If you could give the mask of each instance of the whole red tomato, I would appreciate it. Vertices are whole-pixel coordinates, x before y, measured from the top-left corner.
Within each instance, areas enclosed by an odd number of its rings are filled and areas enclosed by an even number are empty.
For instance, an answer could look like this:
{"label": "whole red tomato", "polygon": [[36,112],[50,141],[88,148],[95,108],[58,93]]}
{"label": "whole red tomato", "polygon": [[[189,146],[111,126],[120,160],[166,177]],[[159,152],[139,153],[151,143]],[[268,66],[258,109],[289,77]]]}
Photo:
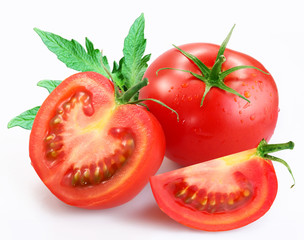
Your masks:
{"label": "whole red tomato", "polygon": [[[167,146],[165,155],[170,159],[182,165],[194,164],[256,147],[263,138],[268,141],[274,132],[278,115],[278,93],[276,85],[272,77],[258,61],[248,55],[225,48],[227,41],[220,46],[212,44],[200,43],[193,43],[174,48],[164,53],[155,60],[147,70],[144,77],[148,78],[149,84],[140,91],[140,98],[154,98],[161,101],[179,113],[179,121],[176,120],[176,116],[167,109],[153,102],[146,102],[147,106],[160,122],[165,132]],[[209,77],[208,84],[199,78]],[[202,102],[205,90],[207,94]],[[192,55],[186,58],[185,53]],[[197,59],[203,63],[197,63]],[[255,68],[265,71],[260,71]]]}

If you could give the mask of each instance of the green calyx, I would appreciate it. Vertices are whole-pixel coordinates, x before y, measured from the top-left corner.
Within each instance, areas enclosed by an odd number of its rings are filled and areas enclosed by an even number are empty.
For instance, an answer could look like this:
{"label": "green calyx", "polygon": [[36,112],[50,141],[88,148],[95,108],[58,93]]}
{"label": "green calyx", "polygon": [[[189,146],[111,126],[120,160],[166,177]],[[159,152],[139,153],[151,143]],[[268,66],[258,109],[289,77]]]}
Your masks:
{"label": "green calyx", "polygon": [[142,102],[147,101],[152,101],[165,107],[172,111],[172,112],[176,114],[177,118],[177,121],[179,121],[179,116],[177,112],[162,102],[156,99],[149,98],[145,99],[138,99],[138,94],[140,90],[144,87],[148,85],[148,79],[144,78],[140,81],[133,85],[129,88],[126,90],[122,89],[118,86],[117,85],[113,79],[112,75],[105,67],[105,70],[112,81],[114,85],[116,103],[119,105],[126,104],[136,104],[141,105],[145,107],[149,110],[148,106]]}
{"label": "green calyx", "polygon": [[288,143],[276,144],[268,144],[264,138],[260,143],[257,148],[257,154],[258,156],[267,160],[269,160],[279,162],[281,163],[287,168],[293,179],[294,183],[291,187],[292,188],[295,184],[295,179],[292,172],[290,167],[285,160],[279,158],[268,154],[269,153],[271,153],[283,150],[288,149],[292,150],[294,148],[294,144],[292,141],[286,142]]}
{"label": "green calyx", "polygon": [[203,62],[193,55],[184,51],[178,47],[174,45],[173,46],[183,54],[187,58],[195,64],[199,69],[201,73],[197,74],[188,70],[172,68],[161,68],[156,72],[167,69],[172,70],[176,70],[189,73],[198,79],[204,82],[206,86],[201,102],[202,107],[205,97],[212,87],[216,87],[225,91],[234,94],[250,103],[248,99],[233,89],[227,86],[224,82],[224,78],[230,74],[238,70],[247,68],[255,69],[264,73],[265,74],[269,74],[256,67],[252,66],[243,65],[234,67],[222,72],[222,65],[226,60],[225,55],[224,57],[224,52],[232,34],[233,28],[234,30],[235,25],[234,25],[220,47],[214,65],[210,70]]}

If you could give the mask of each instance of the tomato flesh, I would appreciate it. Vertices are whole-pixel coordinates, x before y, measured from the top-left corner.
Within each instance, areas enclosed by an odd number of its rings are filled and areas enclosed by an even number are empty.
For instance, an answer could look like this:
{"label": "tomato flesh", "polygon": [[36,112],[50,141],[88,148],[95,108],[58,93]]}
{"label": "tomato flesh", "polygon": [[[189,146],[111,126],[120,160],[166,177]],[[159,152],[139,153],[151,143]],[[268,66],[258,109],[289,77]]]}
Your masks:
{"label": "tomato flesh", "polygon": [[[181,165],[186,166],[235,153],[256,147],[263,138],[268,142],[275,129],[279,110],[278,103],[278,92],[273,77],[254,69],[243,69],[232,73],[223,80],[225,84],[250,100],[250,103],[239,97],[218,88],[213,87],[206,96],[201,107],[201,102],[205,88],[205,83],[188,73],[170,69],[157,71],[162,68],[175,68],[194,72],[200,74],[199,68],[176,49],[171,49],[158,57],[148,68],[144,77],[148,78],[149,84],[140,91],[140,98],[152,98],[160,100],[180,114],[178,122],[174,113],[167,109],[151,101],[146,102],[150,110],[160,122],[164,130],[166,138],[166,156]],[[219,49],[217,45],[201,43],[182,44],[181,49],[197,57],[209,68],[213,66]],[[226,60],[222,67],[222,71],[241,65],[253,66],[267,72],[263,65],[252,57],[226,48],[224,53]]]}
{"label": "tomato flesh", "polygon": [[238,228],[246,225],[256,220],[265,214],[271,206],[275,198],[277,191],[277,181],[273,166],[271,162],[256,156],[255,148],[240,153],[179,169],[166,173],[157,176],[151,177],[150,181],[153,193],[160,208],[169,216],[181,224],[197,229],[208,231],[223,231]]}
{"label": "tomato flesh", "polygon": [[30,139],[30,155],[33,167],[47,187],[60,199],[70,205],[86,208],[107,208],[123,204],[133,198],[147,183],[149,179],[158,169],[164,156],[165,148],[165,139],[160,125],[153,115],[140,106],[132,105],[119,105],[115,104],[113,84],[107,79],[96,73],[89,72],[75,74],[64,81],[53,91],[42,105],[34,121]]}

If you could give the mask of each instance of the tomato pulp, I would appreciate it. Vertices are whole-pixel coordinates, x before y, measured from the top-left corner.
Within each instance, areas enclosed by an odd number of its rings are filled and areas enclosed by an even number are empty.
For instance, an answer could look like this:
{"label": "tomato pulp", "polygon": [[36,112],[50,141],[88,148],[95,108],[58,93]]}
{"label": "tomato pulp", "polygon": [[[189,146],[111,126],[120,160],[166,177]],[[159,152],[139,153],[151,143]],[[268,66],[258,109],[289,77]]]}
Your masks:
{"label": "tomato pulp", "polygon": [[93,72],[86,72],[73,75],[62,82],[48,97],[42,105],[35,119],[31,133],[29,150],[32,164],[41,179],[51,192],[65,203],[82,208],[105,208],[117,206],[130,200],[147,184],[149,177],[157,171],[163,159],[165,151],[165,140],[163,132],[159,123],[153,115],[141,106],[130,104],[117,104],[114,95],[114,88],[112,82],[103,76]]}
{"label": "tomato pulp", "polygon": [[[278,93],[276,85],[271,75],[252,69],[243,69],[233,72],[224,78],[224,83],[248,99],[251,103],[229,92],[213,87],[206,96],[201,107],[201,101],[206,87],[205,83],[189,73],[170,69],[158,70],[162,68],[173,68],[187,70],[200,75],[199,67],[174,48],[164,53],[155,60],[147,70],[144,77],[148,78],[149,84],[140,91],[140,98],[153,98],[159,100],[178,112],[180,120],[176,121],[175,113],[153,102],[145,102],[150,110],[160,122],[164,130],[166,139],[166,156],[172,160],[182,165],[189,165],[231,154],[255,147],[263,138],[268,141],[274,132],[278,115]],[[194,43],[181,46],[181,49],[197,57],[210,69],[214,65],[219,49],[218,45],[202,43]],[[222,71],[241,65],[250,65],[267,72],[263,65],[253,58],[242,53],[227,49],[223,52],[226,59],[222,66]]]}
{"label": "tomato pulp", "polygon": [[256,149],[250,149],[250,150],[194,165],[151,177],[150,181],[152,190],[160,209],[173,219],[182,224],[192,228],[208,231],[222,231],[235,229],[246,225],[256,220],[265,214],[270,208],[276,196],[278,185],[276,175],[271,161],[264,159],[256,155]]}

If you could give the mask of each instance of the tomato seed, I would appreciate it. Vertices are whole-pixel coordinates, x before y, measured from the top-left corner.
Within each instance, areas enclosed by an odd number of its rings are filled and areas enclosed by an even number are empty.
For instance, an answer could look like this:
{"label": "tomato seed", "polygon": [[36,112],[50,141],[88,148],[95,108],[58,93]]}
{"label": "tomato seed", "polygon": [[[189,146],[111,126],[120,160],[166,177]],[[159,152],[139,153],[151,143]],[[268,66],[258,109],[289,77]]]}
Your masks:
{"label": "tomato seed", "polygon": [[[167,185],[166,187],[168,191],[172,192],[177,199],[187,205],[187,206],[192,207],[200,211],[207,212],[211,214],[215,214],[226,211],[231,211],[245,204],[251,200],[248,198],[251,194],[250,187],[251,186],[244,175],[239,172],[235,172],[234,176],[239,185],[240,183],[240,189],[228,194],[219,192],[211,192],[207,193],[206,189],[200,189],[195,185],[189,185],[182,179],[178,179],[174,182]],[[242,186],[245,184],[247,187],[243,188]]]}
{"label": "tomato seed", "polygon": [[250,196],[251,193],[250,192],[248,189],[245,189],[243,192],[243,196],[246,197]]}

